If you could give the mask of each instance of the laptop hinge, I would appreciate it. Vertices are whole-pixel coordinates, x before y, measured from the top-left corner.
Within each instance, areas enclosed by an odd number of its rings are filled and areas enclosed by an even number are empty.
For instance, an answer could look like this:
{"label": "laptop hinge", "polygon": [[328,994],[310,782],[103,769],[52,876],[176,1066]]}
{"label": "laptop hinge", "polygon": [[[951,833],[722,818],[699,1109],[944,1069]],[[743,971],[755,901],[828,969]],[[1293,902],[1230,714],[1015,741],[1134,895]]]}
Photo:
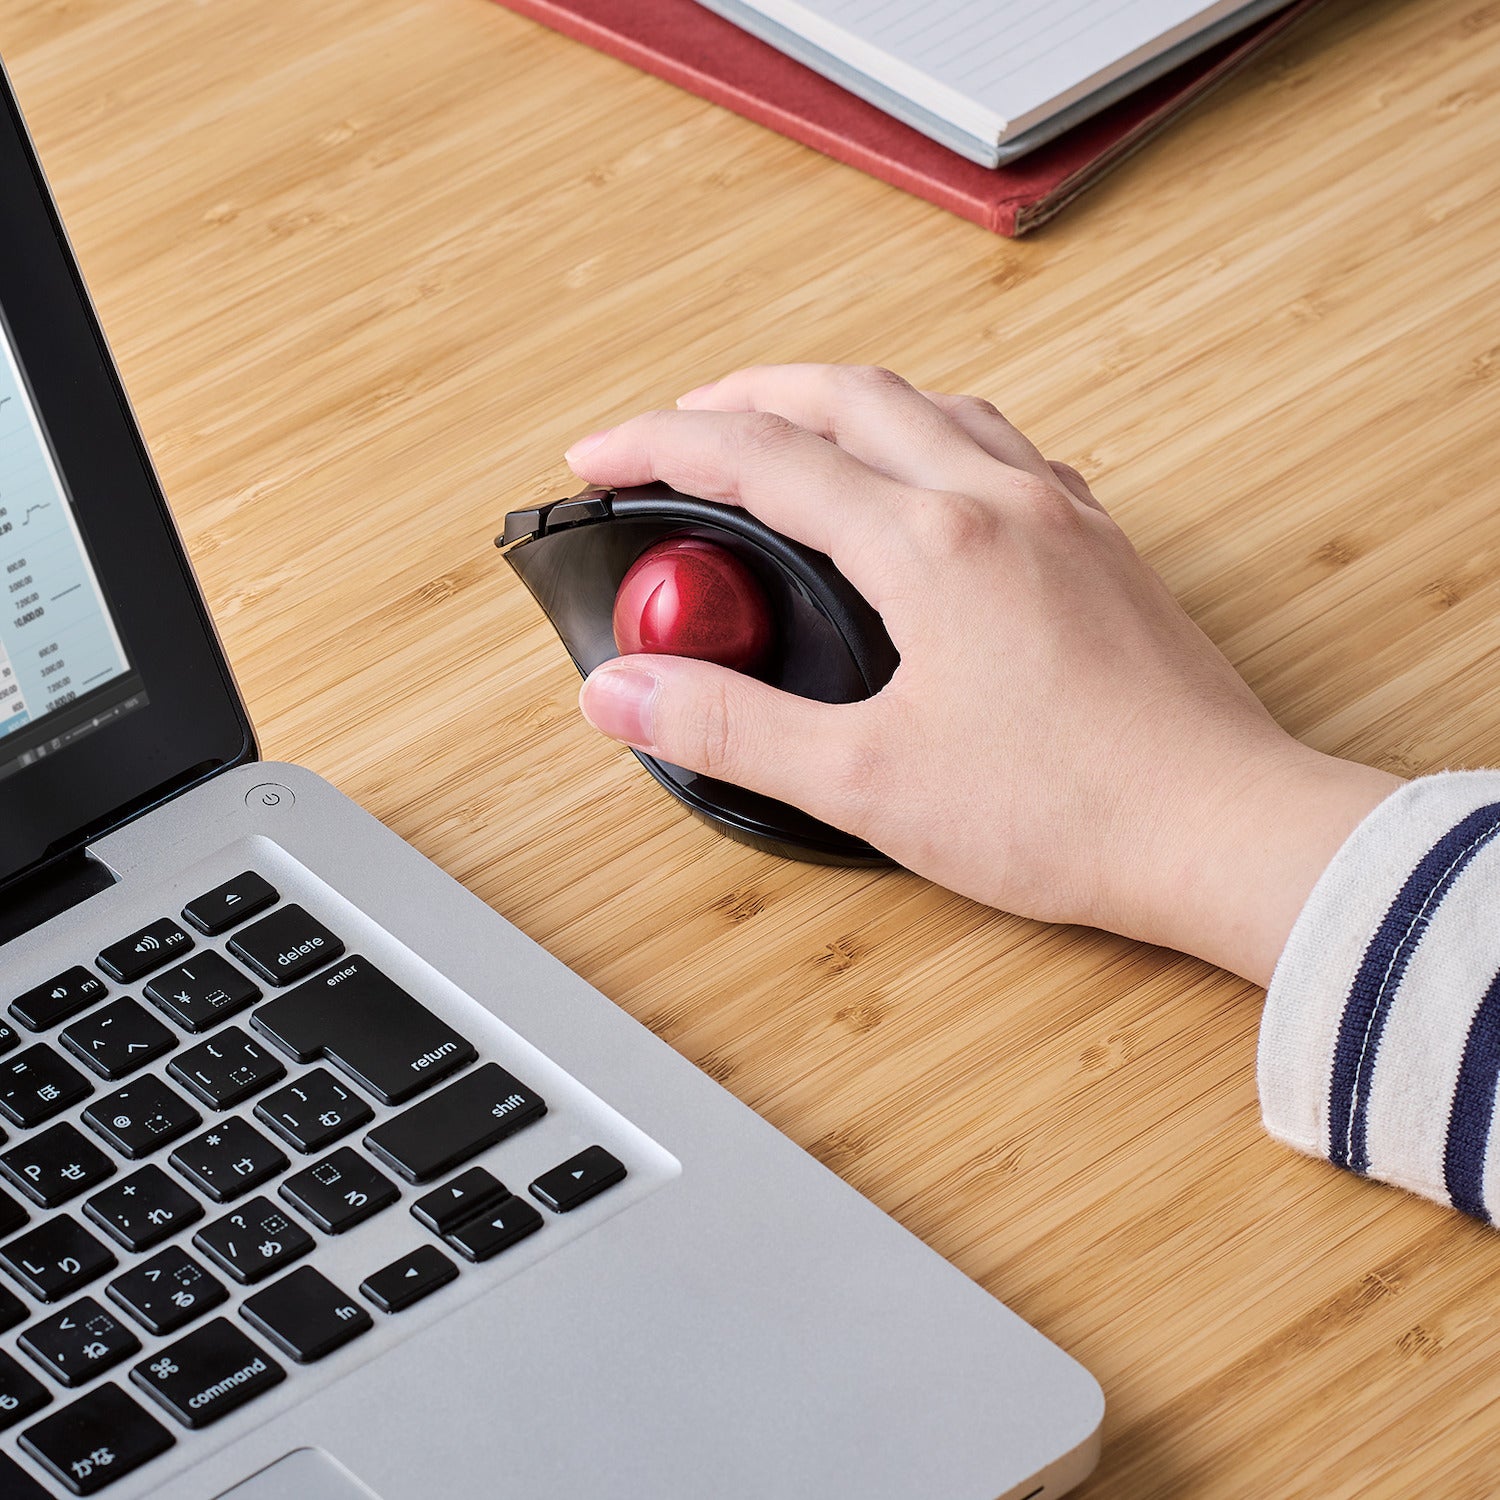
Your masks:
{"label": "laptop hinge", "polygon": [[115,884],[116,878],[104,864],[81,849],[48,863],[41,869],[6,888],[0,899],[0,946],[5,944]]}

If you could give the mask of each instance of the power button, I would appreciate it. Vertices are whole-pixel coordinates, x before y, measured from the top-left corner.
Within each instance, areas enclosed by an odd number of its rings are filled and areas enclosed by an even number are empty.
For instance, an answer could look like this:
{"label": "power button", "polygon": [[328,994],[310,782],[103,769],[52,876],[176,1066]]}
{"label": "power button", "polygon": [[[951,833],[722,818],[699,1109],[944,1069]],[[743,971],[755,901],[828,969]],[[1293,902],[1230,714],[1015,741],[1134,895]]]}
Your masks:
{"label": "power button", "polygon": [[295,796],[291,789],[276,783],[263,783],[252,788],[245,796],[246,805],[254,809],[264,808],[272,809],[295,805]]}

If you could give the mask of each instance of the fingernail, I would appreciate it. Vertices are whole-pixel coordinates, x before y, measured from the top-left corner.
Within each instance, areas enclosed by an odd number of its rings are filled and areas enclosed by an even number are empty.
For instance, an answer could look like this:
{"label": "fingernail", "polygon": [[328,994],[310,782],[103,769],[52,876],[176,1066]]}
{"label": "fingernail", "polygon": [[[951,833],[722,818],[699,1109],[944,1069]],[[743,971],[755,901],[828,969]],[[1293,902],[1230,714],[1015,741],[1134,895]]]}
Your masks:
{"label": "fingernail", "polygon": [[570,464],[584,457],[601,445],[613,429],[607,428],[590,434],[578,440],[565,451],[564,458]]}
{"label": "fingernail", "polygon": [[580,693],[580,706],[587,721],[605,735],[640,749],[649,749],[654,741],[654,706],[660,686],[660,679],[651,672],[629,667],[598,668],[587,680]]}
{"label": "fingernail", "polygon": [[677,398],[676,405],[680,408],[692,405],[696,400],[714,389],[719,382],[715,381],[699,386]]}

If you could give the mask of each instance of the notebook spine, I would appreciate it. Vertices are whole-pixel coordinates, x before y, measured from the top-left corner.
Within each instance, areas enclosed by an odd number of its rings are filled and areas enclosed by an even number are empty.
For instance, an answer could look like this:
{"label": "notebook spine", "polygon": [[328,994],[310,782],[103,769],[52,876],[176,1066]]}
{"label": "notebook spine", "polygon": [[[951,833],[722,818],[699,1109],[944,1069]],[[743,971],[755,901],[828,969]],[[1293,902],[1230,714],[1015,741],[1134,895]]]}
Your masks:
{"label": "notebook spine", "polygon": [[[867,149],[845,135],[822,128],[797,113],[776,106],[747,89],[735,87],[683,60],[648,47],[553,0],[500,0],[506,8],[627,63],[787,137],[1004,236],[1015,236],[1021,198],[997,202],[980,200],[949,188],[925,175],[903,169],[900,163]],[[745,36],[745,45],[767,46]]]}

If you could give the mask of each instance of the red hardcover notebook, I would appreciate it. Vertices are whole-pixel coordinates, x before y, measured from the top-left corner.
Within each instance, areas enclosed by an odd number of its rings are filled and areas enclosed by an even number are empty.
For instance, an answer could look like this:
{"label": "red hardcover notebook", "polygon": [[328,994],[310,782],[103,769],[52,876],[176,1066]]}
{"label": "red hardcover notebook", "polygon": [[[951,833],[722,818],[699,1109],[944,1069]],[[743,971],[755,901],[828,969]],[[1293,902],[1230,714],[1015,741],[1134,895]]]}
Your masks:
{"label": "red hardcover notebook", "polygon": [[497,0],[510,9],[615,56],[1001,234],[1018,237],[1046,221],[1117,163],[1138,149],[1171,120],[1268,47],[1323,0],[1302,0],[1203,54],[1009,166],[993,169],[973,164],[690,0]]}

